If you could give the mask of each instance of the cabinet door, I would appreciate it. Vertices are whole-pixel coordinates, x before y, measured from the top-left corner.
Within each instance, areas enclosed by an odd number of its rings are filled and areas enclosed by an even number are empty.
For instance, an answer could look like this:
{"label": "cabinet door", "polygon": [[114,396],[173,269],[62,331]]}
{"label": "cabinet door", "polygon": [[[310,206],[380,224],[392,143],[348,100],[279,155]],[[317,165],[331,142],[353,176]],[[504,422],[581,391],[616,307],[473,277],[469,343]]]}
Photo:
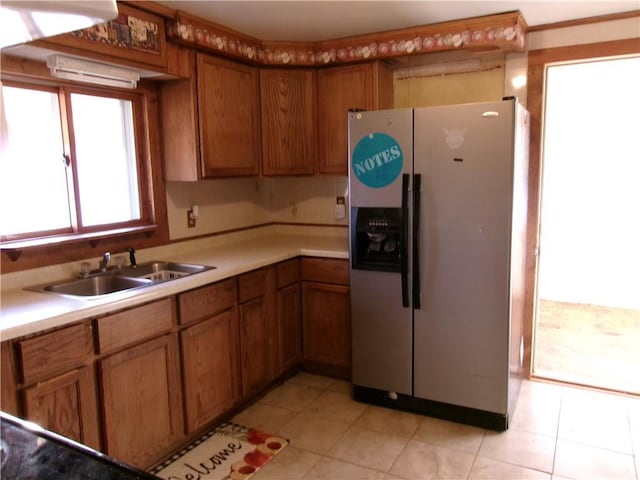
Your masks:
{"label": "cabinet door", "polygon": [[393,80],[391,71],[379,63],[372,63],[319,69],[318,74],[318,169],[320,173],[347,175],[348,171],[348,125],[347,114],[350,109],[356,109],[367,110],[393,107]]}
{"label": "cabinet door", "polygon": [[19,408],[18,391],[18,375],[16,359],[12,343],[8,341],[2,343],[0,347],[0,406],[3,411],[15,416],[20,416]]}
{"label": "cabinet door", "polygon": [[95,449],[100,449],[95,377],[93,366],[89,367],[82,367],[27,388],[23,392],[24,400],[25,418],[38,424],[47,429],[87,445]]}
{"label": "cabinet door", "polygon": [[314,78],[314,72],[310,70],[264,69],[260,72],[260,79],[262,122],[263,175],[290,175],[313,174],[316,155]]}
{"label": "cabinet door", "polygon": [[192,433],[229,410],[234,404],[237,398],[237,387],[238,369],[236,353],[237,349],[237,309],[231,309],[212,318],[196,324],[182,331],[180,335],[183,363],[184,394],[186,410],[186,422],[188,433]]}
{"label": "cabinet door", "polygon": [[269,334],[274,334],[268,330],[269,318],[266,295],[240,305],[240,341],[241,363],[242,395],[246,397],[255,393],[267,385],[271,378],[271,366]]}
{"label": "cabinet door", "polygon": [[280,354],[278,374],[281,374],[298,363],[301,359],[301,319],[300,290],[299,282],[278,290],[277,295],[277,312],[279,343],[278,349]]}
{"label": "cabinet door", "polygon": [[349,287],[342,285],[338,285],[309,282],[303,282],[303,354],[304,360],[337,367],[343,372],[348,374],[351,362],[350,317]]}
{"label": "cabinet door", "polygon": [[258,74],[256,68],[206,55],[197,55],[197,82],[202,178],[227,176],[254,175],[259,173],[260,156],[259,119],[260,112]]}
{"label": "cabinet door", "polygon": [[156,461],[181,439],[183,432],[182,399],[180,393],[180,378],[176,339],[174,335],[165,335],[105,358],[100,361],[102,378],[105,442],[106,453],[120,460],[141,468],[146,468]]}

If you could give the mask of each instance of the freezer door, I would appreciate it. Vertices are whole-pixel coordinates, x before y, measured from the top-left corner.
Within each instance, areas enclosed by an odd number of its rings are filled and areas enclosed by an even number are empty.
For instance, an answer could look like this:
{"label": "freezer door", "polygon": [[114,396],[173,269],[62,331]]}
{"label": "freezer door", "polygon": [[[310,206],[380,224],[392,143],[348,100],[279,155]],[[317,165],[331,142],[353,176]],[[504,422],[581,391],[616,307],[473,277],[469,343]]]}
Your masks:
{"label": "freezer door", "polygon": [[409,395],[412,393],[411,309],[402,307],[397,273],[360,270],[352,270],[350,280],[352,335],[352,383],[356,385]]}
{"label": "freezer door", "polygon": [[[395,272],[355,269],[351,268],[350,281],[352,336],[352,381],[354,385],[410,395],[412,388],[412,316],[410,306],[403,307],[402,273]],[[403,178],[408,180],[412,171],[412,109],[349,113],[350,146],[349,191],[351,208],[355,211],[361,207],[388,208],[401,208],[403,196]],[[353,213],[350,225],[350,235],[356,235]],[[407,268],[405,285],[409,283],[410,273]],[[409,185],[405,182],[407,188],[405,194],[407,199]],[[412,214],[407,207],[406,216]],[[353,251],[355,242],[350,242]],[[350,251],[352,260],[355,254]]]}
{"label": "freezer door", "polygon": [[414,393],[416,397],[499,413],[506,413],[508,372],[510,239],[513,172],[513,101],[415,109],[415,172],[422,175],[422,198],[419,215],[421,308],[414,311]]}

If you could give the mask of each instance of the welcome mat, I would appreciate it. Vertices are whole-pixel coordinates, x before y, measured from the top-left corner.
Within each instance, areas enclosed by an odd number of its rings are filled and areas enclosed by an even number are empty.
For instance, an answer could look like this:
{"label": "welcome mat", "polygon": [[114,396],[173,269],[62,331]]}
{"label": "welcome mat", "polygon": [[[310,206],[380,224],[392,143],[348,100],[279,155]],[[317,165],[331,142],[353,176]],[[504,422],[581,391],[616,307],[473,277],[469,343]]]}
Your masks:
{"label": "welcome mat", "polygon": [[151,473],[165,480],[244,480],[248,479],[288,445],[288,440],[280,437],[232,423],[224,423],[201,437],[194,442],[153,469]]}

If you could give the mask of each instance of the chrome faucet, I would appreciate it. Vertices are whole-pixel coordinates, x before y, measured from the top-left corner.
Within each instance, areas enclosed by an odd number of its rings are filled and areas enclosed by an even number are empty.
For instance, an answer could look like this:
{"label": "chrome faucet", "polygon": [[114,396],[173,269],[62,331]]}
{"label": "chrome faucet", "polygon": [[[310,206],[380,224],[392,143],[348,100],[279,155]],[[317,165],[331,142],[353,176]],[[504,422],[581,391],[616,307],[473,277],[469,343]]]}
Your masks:
{"label": "chrome faucet", "polygon": [[135,250],[132,246],[127,249],[129,253],[129,258],[131,267],[135,268],[137,265],[135,254]]}
{"label": "chrome faucet", "polygon": [[[102,258],[99,263],[99,269],[103,272],[108,270],[108,266],[111,259],[111,252],[104,252]],[[138,265],[137,264],[135,254],[135,249],[132,247],[130,247],[125,251],[129,253],[130,266],[134,268]],[[116,257],[116,266],[120,269],[123,265],[123,259],[119,257]]]}
{"label": "chrome faucet", "polygon": [[105,252],[103,255],[101,260],[99,264],[99,267],[101,271],[106,271],[110,260],[111,255],[110,252]]}

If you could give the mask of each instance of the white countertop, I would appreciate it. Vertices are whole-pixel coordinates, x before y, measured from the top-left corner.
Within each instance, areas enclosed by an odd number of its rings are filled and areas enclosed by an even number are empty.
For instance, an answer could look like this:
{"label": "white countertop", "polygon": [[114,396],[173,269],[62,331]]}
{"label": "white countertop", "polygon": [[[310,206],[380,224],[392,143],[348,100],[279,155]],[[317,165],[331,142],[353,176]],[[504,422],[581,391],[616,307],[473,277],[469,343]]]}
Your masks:
{"label": "white countertop", "polygon": [[[96,299],[79,299],[48,293],[33,292],[18,288],[2,291],[0,309],[0,340],[7,340],[49,329],[168,296],[298,256],[312,256],[348,259],[348,239],[341,237],[276,234],[207,248],[182,254],[178,253],[165,258],[154,258],[149,260],[202,264],[216,267],[215,269],[162,283],[134,291],[112,294]],[[46,278],[38,283],[48,282]]]}

